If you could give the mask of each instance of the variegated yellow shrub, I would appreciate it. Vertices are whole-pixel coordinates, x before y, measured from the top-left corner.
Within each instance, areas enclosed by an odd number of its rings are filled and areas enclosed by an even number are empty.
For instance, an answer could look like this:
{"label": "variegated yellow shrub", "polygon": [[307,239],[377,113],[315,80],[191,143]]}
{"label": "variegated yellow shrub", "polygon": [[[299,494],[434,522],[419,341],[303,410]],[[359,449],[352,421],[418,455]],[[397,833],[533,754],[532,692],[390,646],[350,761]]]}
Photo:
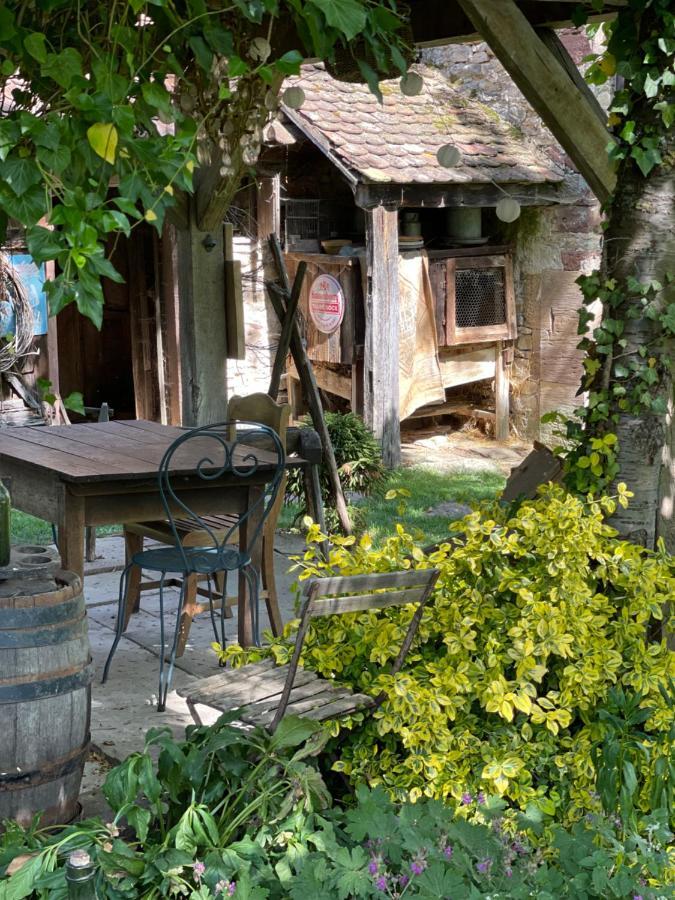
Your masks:
{"label": "variegated yellow shrub", "polygon": [[[314,575],[386,571],[413,566],[442,569],[433,601],[425,612],[415,644],[401,672],[395,678],[385,673],[401,645],[412,607],[323,618],[312,623],[301,664],[366,692],[386,691],[387,700],[374,715],[357,715],[332,727],[337,737],[335,768],[354,780],[383,785],[397,798],[438,797],[459,803],[465,793],[500,793],[522,808],[535,806],[559,819],[575,818],[597,807],[591,749],[603,732],[597,713],[614,683],[643,693],[653,712],[644,727],[659,736],[661,749],[641,764],[642,805],[649,806],[650,773],[658,756],[669,753],[668,730],[672,725],[672,710],[659,690],[675,672],[675,655],[662,643],[650,643],[646,633],[675,593],[674,561],[663,551],[654,554],[619,539],[603,519],[615,500],[584,501],[551,484],[515,510],[492,504],[451,525],[452,538],[428,555],[399,524],[395,534],[374,550],[369,539],[335,538],[329,562],[323,562],[318,554],[319,530],[310,528],[307,551],[298,564],[300,582]],[[261,651],[229,647],[220,654],[234,665],[268,654],[286,663],[293,645],[296,622],[288,625],[283,638]]]}

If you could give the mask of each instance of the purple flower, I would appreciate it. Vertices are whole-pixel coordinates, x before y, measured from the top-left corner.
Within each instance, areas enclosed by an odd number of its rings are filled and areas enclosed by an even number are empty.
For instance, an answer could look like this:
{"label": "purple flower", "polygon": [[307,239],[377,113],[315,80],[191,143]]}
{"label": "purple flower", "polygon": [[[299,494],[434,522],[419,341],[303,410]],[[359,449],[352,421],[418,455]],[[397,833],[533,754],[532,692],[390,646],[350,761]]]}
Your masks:
{"label": "purple flower", "polygon": [[200,861],[196,861],[193,865],[193,872],[195,880],[199,881],[205,872],[206,868],[204,863]]}
{"label": "purple flower", "polygon": [[643,897],[640,893],[639,895],[635,895],[633,896],[633,900],[643,900]]}
{"label": "purple flower", "polygon": [[375,886],[378,890],[383,891],[387,891],[387,878],[384,876],[380,876],[375,882]]}
{"label": "purple flower", "polygon": [[227,886],[227,892],[228,896],[232,896],[235,894],[236,890],[236,883],[235,881],[231,881]]}
{"label": "purple flower", "polygon": [[471,794],[467,792],[462,793],[461,802],[464,805],[469,805],[473,802],[473,798]]}
{"label": "purple flower", "polygon": [[505,870],[505,876],[509,878],[512,877],[513,872],[511,868],[510,867],[506,867]]}
{"label": "purple flower", "polygon": [[445,847],[443,852],[446,859],[446,860],[450,860],[452,857],[453,853],[453,849],[451,845],[449,845]]}
{"label": "purple flower", "polygon": [[424,870],[426,866],[423,861],[413,861],[410,867],[411,871],[414,875],[421,875]]}
{"label": "purple flower", "polygon": [[399,877],[399,885],[402,889],[403,888],[408,884],[409,880],[408,876],[404,874]]}
{"label": "purple flower", "polygon": [[492,859],[486,858],[476,864],[476,869],[481,875],[485,875],[489,874],[492,866]]}
{"label": "purple flower", "polygon": [[369,863],[368,869],[370,874],[374,876],[378,873],[379,868],[379,864],[377,860],[373,858]]}
{"label": "purple flower", "polygon": [[478,804],[483,805],[485,805],[487,801],[486,800],[486,795],[481,790],[478,795],[477,800]]}

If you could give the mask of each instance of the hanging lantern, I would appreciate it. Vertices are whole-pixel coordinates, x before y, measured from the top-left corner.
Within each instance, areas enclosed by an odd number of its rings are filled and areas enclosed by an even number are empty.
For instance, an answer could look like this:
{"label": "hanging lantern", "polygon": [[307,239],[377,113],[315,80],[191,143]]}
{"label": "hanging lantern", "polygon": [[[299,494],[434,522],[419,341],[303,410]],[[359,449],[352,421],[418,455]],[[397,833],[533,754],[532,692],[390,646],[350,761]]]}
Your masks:
{"label": "hanging lantern", "polygon": [[410,97],[419,95],[424,87],[424,82],[422,77],[418,74],[414,72],[409,72],[400,79],[400,89],[403,94]]}
{"label": "hanging lantern", "polygon": [[282,97],[282,101],[289,109],[300,109],[305,101],[305,94],[301,87],[288,87],[283,93]]}
{"label": "hanging lantern", "polygon": [[521,208],[519,202],[510,196],[506,196],[499,201],[496,207],[496,214],[499,219],[506,223],[511,223],[518,219],[521,212]]}
{"label": "hanging lantern", "polygon": [[447,144],[440,147],[436,155],[438,161],[441,166],[448,168],[454,167],[460,164],[462,156],[459,150],[453,144]]}

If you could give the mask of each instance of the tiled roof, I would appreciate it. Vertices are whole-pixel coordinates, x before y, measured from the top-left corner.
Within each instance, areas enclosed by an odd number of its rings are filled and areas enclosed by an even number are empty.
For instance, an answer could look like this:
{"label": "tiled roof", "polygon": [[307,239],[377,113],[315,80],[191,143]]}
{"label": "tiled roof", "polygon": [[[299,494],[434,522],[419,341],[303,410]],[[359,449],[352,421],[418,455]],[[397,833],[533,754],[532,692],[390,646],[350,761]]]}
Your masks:
{"label": "tiled roof", "polygon": [[[466,96],[437,70],[426,66],[413,67],[425,79],[422,93],[411,98],[401,93],[398,80],[382,82],[383,104],[379,102],[366,85],[336,81],[319,65],[305,65],[300,76],[287,79],[285,86],[301,86],[305,94],[305,101],[299,110],[283,109],[290,119],[323,150],[329,152],[360,182],[402,183],[484,183],[492,180],[498,183],[530,183],[561,182],[563,176],[551,160],[524,139],[515,128],[488,107]],[[457,147],[462,157],[459,166],[446,169],[437,162],[436,153],[445,143]]]}

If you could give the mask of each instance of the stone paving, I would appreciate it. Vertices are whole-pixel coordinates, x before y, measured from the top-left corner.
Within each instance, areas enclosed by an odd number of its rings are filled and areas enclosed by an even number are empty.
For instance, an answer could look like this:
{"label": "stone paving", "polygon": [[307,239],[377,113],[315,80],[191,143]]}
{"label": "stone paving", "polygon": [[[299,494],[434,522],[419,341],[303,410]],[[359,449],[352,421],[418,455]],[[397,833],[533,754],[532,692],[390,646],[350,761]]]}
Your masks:
{"label": "stone paving", "polygon": [[[210,645],[214,638],[209,614],[205,613],[193,621],[185,654],[177,662],[172,691],[168,695],[166,710],[162,713],[156,711],[156,697],[158,686],[160,636],[158,591],[142,591],[140,612],[132,617],[129,627],[117,649],[107,683],[100,684],[101,673],[114,636],[120,575],[123,565],[123,541],[119,535],[97,539],[97,561],[86,564],[84,585],[89,623],[89,636],[96,673],[92,688],[91,730],[93,754],[86,767],[81,799],[86,815],[103,810],[99,789],[107,770],[106,761],[113,763],[142,748],[145,732],[152,727],[169,726],[177,737],[183,737],[185,727],[193,722],[184,700],[174,690],[196,678],[218,673],[217,658]],[[303,551],[303,537],[283,534],[277,538],[275,568],[282,616],[285,622],[294,617],[291,585],[296,576],[289,574],[290,557]],[[168,635],[173,633],[178,595],[178,589],[165,589],[165,617]],[[226,620],[226,635],[229,642],[236,641],[237,617],[235,608],[233,618]],[[261,630],[270,627],[263,602],[261,606]]]}

